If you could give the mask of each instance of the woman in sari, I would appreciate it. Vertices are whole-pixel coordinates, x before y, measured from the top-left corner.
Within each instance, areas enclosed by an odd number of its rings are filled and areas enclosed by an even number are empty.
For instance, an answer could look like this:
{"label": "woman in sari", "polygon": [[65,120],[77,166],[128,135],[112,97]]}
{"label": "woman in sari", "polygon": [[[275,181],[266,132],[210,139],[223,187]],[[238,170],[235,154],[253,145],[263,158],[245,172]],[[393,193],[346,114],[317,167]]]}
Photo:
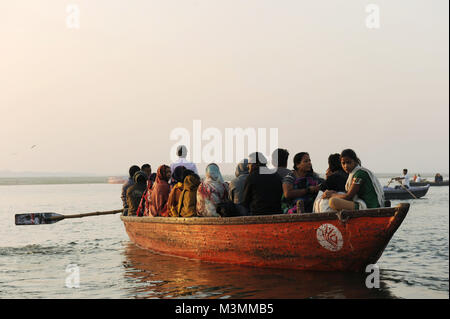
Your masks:
{"label": "woman in sari", "polygon": [[169,216],[174,217],[178,217],[179,215],[178,208],[178,204],[179,198],[183,189],[183,176],[186,169],[184,166],[177,166],[174,171],[172,175],[172,181],[173,185],[170,192],[168,199],[168,204],[167,202],[169,212]]}
{"label": "woman in sari", "polygon": [[199,216],[220,217],[216,210],[218,204],[226,202],[228,199],[228,185],[224,182],[218,166],[214,163],[212,163],[207,166],[206,171],[206,177],[204,181],[199,185],[197,192],[197,215]]}
{"label": "woman in sari", "polygon": [[170,166],[165,165],[161,165],[158,169],[156,179],[151,191],[149,206],[149,210],[151,215],[155,217],[158,216],[166,217],[170,215],[169,214],[167,203],[170,191],[170,187],[168,183],[171,176]]}
{"label": "woman in sari", "polygon": [[317,174],[313,172],[311,161],[309,154],[305,152],[301,152],[294,156],[294,170],[285,176],[283,180],[283,184],[282,207],[283,213],[290,214],[299,212],[302,213],[309,213],[313,211],[313,204],[320,187],[320,180]]}
{"label": "woman in sari", "polygon": [[197,215],[196,207],[197,199],[197,190],[201,181],[199,176],[190,170],[186,170],[184,175],[183,188],[179,198],[177,211],[180,217],[196,217]]}
{"label": "woman in sari", "polygon": [[326,198],[330,198],[329,203],[330,207],[335,210],[355,210],[371,208],[384,207],[384,195],[383,188],[378,180],[371,171],[361,166],[361,162],[354,151],[350,149],[347,149],[341,152],[341,163],[345,172],[349,174],[345,188],[347,193],[340,194],[330,190],[325,191],[324,196]]}

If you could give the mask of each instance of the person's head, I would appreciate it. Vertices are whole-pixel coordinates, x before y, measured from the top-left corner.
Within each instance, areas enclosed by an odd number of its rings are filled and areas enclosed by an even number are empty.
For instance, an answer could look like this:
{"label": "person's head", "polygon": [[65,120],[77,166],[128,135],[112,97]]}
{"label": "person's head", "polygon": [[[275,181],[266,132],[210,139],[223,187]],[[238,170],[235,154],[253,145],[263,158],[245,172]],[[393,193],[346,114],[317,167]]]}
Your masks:
{"label": "person's head", "polygon": [[403,169],[403,173],[405,176],[408,172],[408,170],[407,169]]}
{"label": "person's head", "polygon": [[248,160],[249,171],[251,172],[256,171],[257,168],[261,167],[265,167],[267,163],[267,159],[266,158],[262,153],[258,152],[254,152],[249,155]]}
{"label": "person's head", "polygon": [[185,145],[181,145],[177,147],[177,156],[182,158],[186,158],[187,154],[187,149]]}
{"label": "person's head", "polygon": [[172,180],[176,182],[182,182],[183,180],[183,175],[185,170],[186,172],[186,168],[183,166],[177,166],[172,173]]}
{"label": "person's head", "polygon": [[206,177],[211,179],[214,181],[224,182],[219,168],[217,164],[213,163],[210,163],[206,168]]}
{"label": "person's head", "polygon": [[140,171],[140,170],[139,166],[135,165],[134,165],[130,167],[129,170],[129,177],[132,178],[133,178],[136,172]]}
{"label": "person's head", "polygon": [[146,185],[146,183],[148,179],[148,175],[144,172],[140,170],[134,174],[133,179],[136,184],[142,185]]}
{"label": "person's head", "polygon": [[272,154],[272,163],[274,166],[275,167],[282,167],[286,168],[288,164],[287,165],[288,161],[289,153],[286,149],[277,148]]}
{"label": "person's head", "polygon": [[143,164],[141,168],[141,170],[147,174],[147,176],[150,176],[151,174],[151,168],[150,164]]}
{"label": "person's head", "polygon": [[335,172],[341,170],[343,170],[341,165],[340,154],[336,153],[334,154],[329,155],[328,160],[328,162],[329,168],[331,172]]}
{"label": "person's head", "polygon": [[171,171],[169,166],[165,165],[162,165],[158,168],[157,173],[157,179],[167,181],[171,178]]}
{"label": "person's head", "polygon": [[353,170],[357,165],[361,165],[361,161],[360,160],[352,149],[346,149],[341,152],[341,163],[342,167],[346,173],[351,173]]}
{"label": "person's head", "polygon": [[240,162],[238,164],[236,168],[235,175],[237,177],[242,176],[240,175],[248,174],[249,172],[248,161],[249,160],[245,158]]}
{"label": "person's head", "polygon": [[195,172],[191,170],[187,169],[186,168],[183,172],[182,179],[181,181],[184,182],[185,178],[188,176],[195,174]]}
{"label": "person's head", "polygon": [[156,173],[152,173],[149,177],[149,180],[153,182],[155,182],[157,175]]}
{"label": "person's head", "polygon": [[311,160],[309,154],[306,152],[300,152],[295,155],[293,161],[294,164],[293,169],[297,171],[298,172],[308,173],[313,171],[312,166]]}

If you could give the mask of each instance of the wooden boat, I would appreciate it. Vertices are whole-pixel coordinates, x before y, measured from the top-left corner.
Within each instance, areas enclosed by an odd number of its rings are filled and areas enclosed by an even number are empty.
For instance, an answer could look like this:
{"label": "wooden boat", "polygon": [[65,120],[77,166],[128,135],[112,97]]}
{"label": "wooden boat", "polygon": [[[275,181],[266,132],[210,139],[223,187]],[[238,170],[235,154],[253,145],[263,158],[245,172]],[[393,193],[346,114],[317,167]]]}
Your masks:
{"label": "wooden boat", "polygon": [[407,190],[403,188],[398,188],[384,187],[384,191],[385,199],[388,200],[394,200],[398,199],[402,200],[407,199],[414,199],[414,197],[410,194],[412,193],[417,198],[419,198],[425,196],[429,189],[430,185],[426,185],[428,186],[418,187],[411,187]]}
{"label": "wooden boat", "polygon": [[305,214],[227,217],[207,217],[189,218],[167,217],[141,217],[121,216],[130,240],[140,247],[164,254],[201,260],[210,262],[227,263],[261,267],[324,271],[363,271],[366,265],[376,263],[392,237],[406,216],[410,205],[406,203],[393,208],[385,208],[364,210]]}
{"label": "wooden boat", "polygon": [[422,182],[410,182],[410,186],[424,186],[428,185],[433,186],[449,186],[449,180],[444,180],[446,181],[438,182],[430,182],[426,181]]}

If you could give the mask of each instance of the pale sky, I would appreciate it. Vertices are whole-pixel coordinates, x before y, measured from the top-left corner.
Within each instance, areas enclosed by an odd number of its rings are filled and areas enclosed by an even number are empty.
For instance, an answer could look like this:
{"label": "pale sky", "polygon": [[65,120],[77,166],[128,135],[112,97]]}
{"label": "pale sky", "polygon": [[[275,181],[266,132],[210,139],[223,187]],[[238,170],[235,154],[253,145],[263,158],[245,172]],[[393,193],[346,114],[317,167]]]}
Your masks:
{"label": "pale sky", "polygon": [[[296,152],[309,151],[315,171],[322,173],[326,170],[328,155],[349,148],[354,149],[366,167],[375,172],[398,172],[407,167],[411,173],[449,171],[449,63],[449,0],[373,0],[369,1],[353,0],[152,0],[72,0],[0,1],[0,170],[48,172],[81,172],[89,174],[126,174],[130,165],[150,163],[155,171],[160,164],[170,164],[170,150],[176,142],[169,139],[170,132],[177,127],[192,130],[193,120],[202,120],[202,128],[214,127],[223,132],[225,128],[278,128],[278,145],[290,151],[289,168]],[[366,6],[371,3],[378,4],[380,11],[380,29],[368,29]],[[67,28],[68,4],[78,5],[80,29]],[[225,175],[234,172],[234,164],[223,164],[222,170]],[[202,173],[207,163],[201,163],[198,167]]]}

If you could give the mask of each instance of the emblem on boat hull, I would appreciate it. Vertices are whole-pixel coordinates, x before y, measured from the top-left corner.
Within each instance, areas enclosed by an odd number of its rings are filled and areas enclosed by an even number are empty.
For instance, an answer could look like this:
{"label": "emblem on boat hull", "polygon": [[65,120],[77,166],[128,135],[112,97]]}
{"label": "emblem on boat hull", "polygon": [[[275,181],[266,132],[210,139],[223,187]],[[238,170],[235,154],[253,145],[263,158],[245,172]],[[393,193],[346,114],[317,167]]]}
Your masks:
{"label": "emblem on boat hull", "polygon": [[338,228],[331,224],[323,224],[317,229],[316,234],[317,239],[321,246],[328,250],[333,251],[338,251],[342,248],[343,244],[343,238],[341,233]]}

